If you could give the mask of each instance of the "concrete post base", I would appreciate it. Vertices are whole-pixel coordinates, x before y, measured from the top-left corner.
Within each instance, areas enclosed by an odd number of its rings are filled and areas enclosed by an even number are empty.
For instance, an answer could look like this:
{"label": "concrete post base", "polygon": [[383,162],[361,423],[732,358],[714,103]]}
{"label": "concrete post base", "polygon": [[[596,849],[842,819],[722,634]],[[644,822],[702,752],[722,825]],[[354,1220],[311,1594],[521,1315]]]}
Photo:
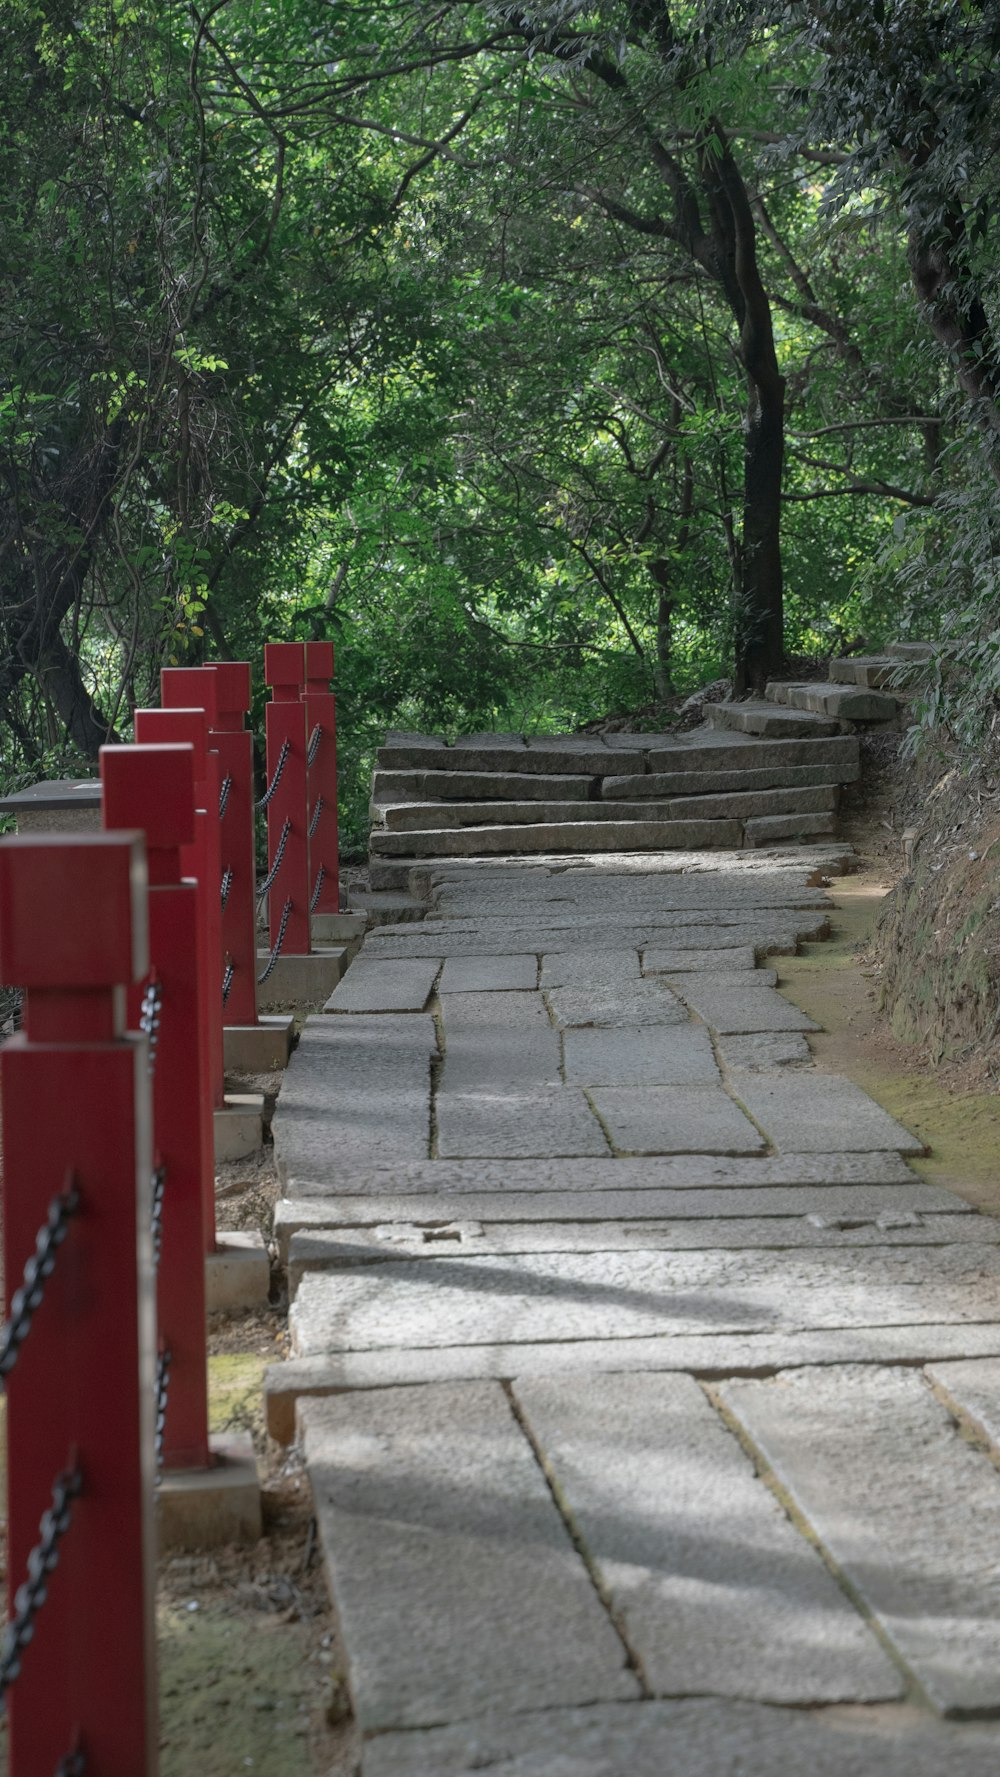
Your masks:
{"label": "concrete post base", "polygon": [[227,1071],[238,1073],[262,1073],[282,1069],[287,1065],[294,1028],[294,1019],[288,1014],[274,1014],[261,1017],[256,1025],[228,1026],[224,1028],[224,1066]]}
{"label": "concrete post base", "polygon": [[314,940],[321,943],[349,944],[353,941],[360,941],[365,933],[368,921],[365,913],[346,913],[330,914],[316,913],[311,917],[311,932]]}
{"label": "concrete post base", "polygon": [[214,1111],[214,1144],[216,1164],[246,1157],[254,1153],[261,1147],[263,1138],[263,1113],[264,1099],[262,1094],[226,1094],[224,1108]]}
{"label": "concrete post base", "polygon": [[159,1550],[198,1550],[234,1542],[245,1543],[258,1541],[262,1533],[260,1486],[251,1435],[244,1432],[227,1432],[210,1436],[212,1463],[208,1469],[165,1470],[156,1493]]}
{"label": "concrete post base", "polygon": [[[270,1008],[301,1006],[322,1006],[333,991],[346,969],[350,956],[349,950],[345,945],[317,950],[308,955],[289,955],[279,957],[267,982],[259,987],[259,1003]],[[258,952],[258,961],[262,969],[267,960],[267,953]]]}
{"label": "concrete post base", "polygon": [[216,1250],[207,1255],[205,1279],[206,1309],[210,1312],[239,1310],[266,1305],[269,1299],[270,1279],[270,1260],[266,1245],[259,1231],[220,1231],[217,1235]]}

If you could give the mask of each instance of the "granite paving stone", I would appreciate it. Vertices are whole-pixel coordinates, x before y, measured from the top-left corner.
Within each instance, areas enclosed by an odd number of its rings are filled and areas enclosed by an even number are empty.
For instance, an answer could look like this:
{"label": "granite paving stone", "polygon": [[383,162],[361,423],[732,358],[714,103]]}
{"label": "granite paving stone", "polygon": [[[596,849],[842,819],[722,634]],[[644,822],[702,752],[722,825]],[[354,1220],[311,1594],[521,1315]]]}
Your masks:
{"label": "granite paving stone", "polygon": [[929,1366],[927,1373],[930,1382],[960,1420],[971,1426],[975,1433],[987,1443],[995,1460],[1000,1456],[1000,1361],[990,1359]]}
{"label": "granite paving stone", "polygon": [[636,1676],[626,1668],[624,1648],[589,1579],[502,1389],[493,1382],[363,1394],[303,1407],[304,1440],[314,1498],[340,1623],[350,1650],[352,1699],[359,1727],[367,1733],[475,1716],[640,1695]]}
{"label": "granite paving stone", "polygon": [[765,1151],[766,1142],[758,1129],[717,1083],[658,1086],[599,1086],[587,1092],[615,1149],[624,1154],[668,1154],[687,1153],[752,1154]]}
{"label": "granite paving stone", "polygon": [[693,971],[716,973],[743,973],[756,969],[756,955],[754,947],[747,945],[736,947],[721,945],[701,950],[661,945],[646,946],[641,957],[643,974],[661,974],[668,975]]}
{"label": "granite paving stone", "polygon": [[485,1770],[495,1777],[740,1777],[919,1777],[994,1777],[1000,1758],[1000,1733],[994,1725],[949,1727],[908,1716],[902,1722],[873,1713],[807,1712],[714,1698],[562,1710],[436,1729],[424,1734],[388,1734],[373,1741],[365,1750],[361,1777],[471,1777]]}
{"label": "granite paving stone", "polygon": [[603,987],[616,986],[639,979],[640,972],[638,947],[603,948],[599,950],[559,949],[557,943],[553,941],[553,950],[543,954],[539,986],[544,990],[560,987],[591,989],[599,984]]}
{"label": "granite paving stone", "polygon": [[724,1067],[730,1072],[770,1072],[777,1068],[812,1065],[813,1056],[806,1037],[796,1032],[765,1032],[740,1035],[718,1035],[716,1042],[717,1053]]}
{"label": "granite paving stone", "polygon": [[412,960],[377,961],[362,955],[355,960],[326,1003],[324,1009],[328,1013],[420,1012],[424,1009],[441,966],[441,958]]}
{"label": "granite paving stone", "polygon": [[430,1120],[431,1062],[438,1052],[434,1022],[427,1014],[333,1017],[325,1014],[307,1021],[284,1079],[273,1124],[275,1162],[281,1177],[308,1176],[318,1182],[338,1180],[353,1168],[428,1158]]}
{"label": "granite paving stone", "polygon": [[525,1021],[489,1025],[474,1023],[449,1024],[445,1007],[446,1051],[441,1082],[437,1096],[439,1108],[457,1094],[481,1093],[508,1088],[527,1090],[557,1085],[562,1081],[560,1035],[550,1025]]}
{"label": "granite paving stone", "polygon": [[543,996],[535,990],[508,991],[453,992],[443,996],[440,1005],[440,1016],[447,1045],[448,1037],[467,1027],[487,1027],[512,1026],[523,1027],[532,1025],[551,1026]]}
{"label": "granite paving stone", "polygon": [[615,983],[597,983],[592,987],[555,988],[545,994],[545,998],[556,1023],[565,1028],[589,1026],[635,1028],[647,1026],[680,1026],[689,1023],[687,1012],[674,993],[657,979],[646,980],[638,977],[633,981],[626,980]]}
{"label": "granite paving stone", "polygon": [[719,1084],[719,1071],[707,1032],[692,1024],[676,1026],[647,1026],[636,1029],[620,1028],[570,1028],[564,1034],[564,1062],[566,1083],[590,1086],[642,1086],[672,1084]]}
{"label": "granite paving stone", "polygon": [[440,994],[501,991],[508,990],[532,990],[536,987],[538,972],[538,958],[534,954],[516,955],[492,955],[455,957],[448,956],[437,988]]}
{"label": "granite paving stone", "polygon": [[895,1148],[900,1154],[923,1154],[925,1144],[893,1118],[853,1081],[813,1069],[800,1071],[786,1069],[773,1073],[762,1071],[741,1077],[737,1093],[752,1117],[766,1130],[779,1151],[824,1153]]}
{"label": "granite paving stone", "polygon": [[851,1367],[823,1371],[795,1370],[765,1381],[731,1381],[719,1392],[846,1579],[870,1611],[934,1705],[943,1714],[1000,1709],[1000,1476],[988,1456],[957,1436],[952,1418],[921,1375],[911,1370]]}
{"label": "granite paving stone", "polygon": [[478,1091],[462,1090],[440,1095],[438,1102],[438,1143],[441,1156],[590,1156],[609,1153],[605,1136],[582,1091],[559,1085],[527,1087],[498,1086]]}
{"label": "granite paving stone", "polygon": [[903,1691],[901,1675],[812,1548],[794,1527],[698,1384],[688,1377],[646,1375],[514,1380],[514,1395],[541,1455],[654,1696],[704,1693],[796,1704],[897,1698]]}
{"label": "granite paving stone", "polygon": [[820,1026],[766,983],[737,973],[731,975],[702,973],[676,977],[675,990],[694,1011],[719,1035],[751,1033],[765,1031],[816,1031]]}

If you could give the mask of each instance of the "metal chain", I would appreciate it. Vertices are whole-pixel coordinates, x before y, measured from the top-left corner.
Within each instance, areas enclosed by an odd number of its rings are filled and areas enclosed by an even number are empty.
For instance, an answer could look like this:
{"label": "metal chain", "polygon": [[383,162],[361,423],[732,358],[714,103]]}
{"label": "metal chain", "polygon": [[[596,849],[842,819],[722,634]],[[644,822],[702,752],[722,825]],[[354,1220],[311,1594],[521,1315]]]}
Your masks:
{"label": "metal chain", "polygon": [[222,1001],[224,1008],[227,1003],[235,972],[235,966],[231,960],[227,962],[224,974],[222,986]]}
{"label": "metal chain", "polygon": [[314,913],[318,903],[326,872],[325,864],[321,863],[310,901],[310,913]]}
{"label": "metal chain", "polygon": [[165,1165],[159,1164],[154,1169],[151,1176],[152,1195],[151,1204],[151,1224],[154,1264],[158,1267],[160,1259],[162,1234],[162,1216],[167,1173]]}
{"label": "metal chain", "polygon": [[159,982],[154,979],[149,982],[142,997],[139,1023],[140,1029],[147,1037],[149,1046],[148,1067],[150,1079],[155,1075],[162,1003],[162,990]]}
{"label": "metal chain", "polygon": [[263,971],[257,978],[258,985],[262,985],[267,981],[277,962],[281,952],[289,916],[293,905],[292,898],[288,897],[284,903],[277,938],[266,965]]}
{"label": "metal chain", "polygon": [[52,1199],[46,1219],[37,1236],[34,1252],[25,1265],[22,1283],[11,1299],[9,1318],[0,1335],[0,1381],[6,1378],[14,1367],[20,1348],[30,1328],[34,1314],[43,1300],[45,1285],[54,1268],[57,1250],[64,1240],[70,1219],[79,1208],[80,1194],[71,1174],[63,1191]]}
{"label": "metal chain", "polygon": [[324,797],[320,795],[313,811],[308,827],[308,836],[310,839],[314,836],[324,805]]}
{"label": "metal chain", "polygon": [[290,749],[290,744],[287,737],[282,743],[273,777],[264,794],[254,805],[257,810],[266,809],[275,794],[281,779]]}
{"label": "metal chain", "polygon": [[268,874],[258,891],[258,901],[262,901],[273,885],[280,870],[292,824],[290,818],[286,818],[278,843],[274,861]]}
{"label": "metal chain", "polygon": [[52,1486],[52,1503],[40,1520],[40,1538],[28,1556],[27,1567],[28,1576],[16,1592],[12,1617],[6,1627],[0,1659],[0,1700],[4,1699],[8,1690],[19,1674],[23,1652],[33,1638],[35,1619],[48,1597],[48,1575],[58,1566],[60,1542],[70,1525],[73,1502],[82,1491],[82,1474],[76,1469],[59,1474]]}
{"label": "metal chain", "polygon": [[162,1477],[164,1439],[172,1357],[169,1349],[165,1348],[160,1352],[157,1360],[155,1394],[155,1431],[156,1483],[158,1486]]}
{"label": "metal chain", "polygon": [[223,780],[220,788],[219,809],[219,820],[224,819],[226,813],[233,781],[231,775],[227,775]]}
{"label": "metal chain", "polygon": [[307,747],[307,765],[311,767],[317,755],[323,732],[322,725],[317,723],[314,727],[310,735]]}
{"label": "metal chain", "polygon": [[221,885],[221,906],[223,913],[226,909],[233,880],[233,871],[231,867],[227,867],[223,874]]}

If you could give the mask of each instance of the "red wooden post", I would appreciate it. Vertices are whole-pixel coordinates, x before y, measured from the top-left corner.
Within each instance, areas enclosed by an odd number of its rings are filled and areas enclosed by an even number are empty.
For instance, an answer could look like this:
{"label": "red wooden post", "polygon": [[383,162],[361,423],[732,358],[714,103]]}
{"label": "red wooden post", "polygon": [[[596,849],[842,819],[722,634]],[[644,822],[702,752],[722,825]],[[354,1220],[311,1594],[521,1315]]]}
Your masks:
{"label": "red wooden post", "polygon": [[63,1759],[77,1751],[97,1777],[154,1777],[157,1767],[154,1596],[154,1436],[155,1326],[152,1270],[150,1100],[146,1045],[125,1035],[125,988],[147,973],[146,872],[139,834],[6,837],[0,844],[0,977],[26,986],[24,1029],[0,1049],[4,1183],[4,1264],[8,1300],[16,1290],[54,1200],[72,1184],[80,1198],[7,1384],[10,1591],[20,1586],[58,1475],[78,1472],[81,1486],[10,1699],[10,1769],[20,1777],[51,1777]]}
{"label": "red wooden post", "polygon": [[[104,827],[144,829],[149,873],[149,924],[150,976],[160,1003],[153,1071],[154,1176],[160,1180],[160,1209],[155,1247],[159,1342],[169,1356],[169,1392],[163,1433],[162,1462],[164,1469],[209,1465],[205,1284],[204,1154],[212,1139],[212,1113],[203,1093],[202,1030],[197,999],[202,986],[198,962],[200,939],[197,885],[181,879],[181,847],[192,843],[195,825],[193,750],[190,746],[104,747],[100,753]],[[142,988],[130,990],[130,1025],[138,1028]]]}
{"label": "red wooden post", "polygon": [[207,712],[210,745],[219,755],[222,777],[219,810],[222,871],[221,894],[224,1003],[223,1026],[251,1026],[257,1023],[253,742],[246,720],[251,701],[251,670],[248,663],[227,661],[200,668],[166,668],[160,673],[163,708],[203,707]]}
{"label": "red wooden post", "polygon": [[201,984],[197,1000],[201,1030],[200,1056],[202,1085],[200,1097],[210,1111],[202,1120],[203,1227],[206,1253],[216,1250],[214,1180],[215,1171],[213,1111],[216,1105],[216,1081],[222,1082],[221,981],[219,869],[216,856],[210,857],[210,834],[219,830],[203,806],[211,794],[211,784],[206,783],[207,719],[203,710],[136,710],[134,731],[137,743],[144,745],[178,744],[192,747],[196,810],[194,842],[181,847],[181,868],[185,878],[194,878],[198,887],[198,928],[197,963]]}
{"label": "red wooden post", "polygon": [[312,641],[305,644],[305,680],[302,696],[306,708],[309,743],[310,866],[312,874],[312,911],[319,914],[337,914],[340,906],[336,720],[336,700],[330,685],[334,669],[334,645],[327,641]]}
{"label": "red wooden post", "polygon": [[306,708],[299,695],[304,679],[304,646],[300,642],[265,645],[265,678],[273,696],[265,711],[268,789],[267,818],[269,870],[269,938],[273,955],[277,946],[284,954],[309,954],[311,950],[309,901],[311,890],[309,855]]}

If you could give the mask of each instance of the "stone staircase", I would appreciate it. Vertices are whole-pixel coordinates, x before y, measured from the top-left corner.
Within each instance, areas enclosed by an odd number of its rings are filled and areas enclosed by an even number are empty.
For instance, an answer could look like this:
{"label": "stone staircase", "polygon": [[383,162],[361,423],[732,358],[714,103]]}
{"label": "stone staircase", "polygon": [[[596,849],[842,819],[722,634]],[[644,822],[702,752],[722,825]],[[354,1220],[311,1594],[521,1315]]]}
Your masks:
{"label": "stone staircase", "polygon": [[449,744],[439,737],[392,731],[378,754],[372,790],[370,856],[372,890],[379,892],[407,890],[414,866],[433,859],[586,853],[750,848],[833,836],[840,788],[859,776],[858,728],[897,728],[907,693],[897,687],[908,661],[928,657],[929,645],[900,643],[878,656],[834,661],[828,683],[769,683],[764,700],[706,705],[703,727],[674,733],[543,736],[502,733],[473,734]]}

